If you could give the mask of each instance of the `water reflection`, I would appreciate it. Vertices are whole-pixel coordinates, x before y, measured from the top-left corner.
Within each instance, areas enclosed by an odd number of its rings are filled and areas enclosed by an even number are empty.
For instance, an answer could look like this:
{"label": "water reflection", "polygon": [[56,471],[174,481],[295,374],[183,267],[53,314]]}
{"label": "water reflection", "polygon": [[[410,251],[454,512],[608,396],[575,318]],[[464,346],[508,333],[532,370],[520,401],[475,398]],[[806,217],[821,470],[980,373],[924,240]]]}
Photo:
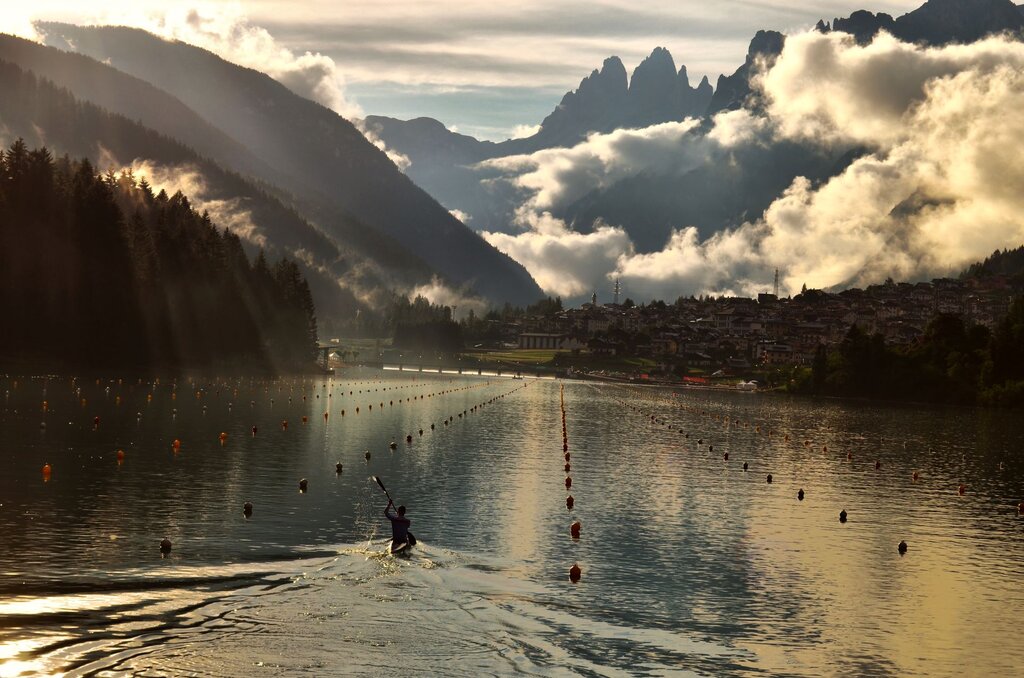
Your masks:
{"label": "water reflection", "polygon": [[[372,674],[393,634],[419,634],[424,670],[451,673],[569,670],[660,674],[681,668],[718,676],[753,673],[943,675],[968,665],[986,675],[1012,675],[1024,654],[992,630],[1014,628],[1024,595],[1017,584],[1024,573],[1021,434],[1011,413],[806,401],[773,396],[568,383],[565,395],[575,506],[566,510],[558,383],[437,374],[369,371],[340,379],[148,383],[8,379],[0,419],[0,592],[0,673],[53,670],[118,651],[118,668],[220,673],[257,662],[294,668],[288,656],[310,656],[308,671],[338,672],[308,616],[341,633],[341,622],[362,624],[345,657]],[[379,474],[408,510],[423,549],[412,563],[396,568],[377,558],[384,498],[369,476]],[[280,656],[229,632],[241,626],[272,633]],[[578,561],[584,570],[578,586],[568,584],[568,567]],[[163,561],[158,546],[165,535],[174,545]],[[579,541],[569,535],[574,519],[584,525]],[[202,646],[189,630],[203,630]]]}

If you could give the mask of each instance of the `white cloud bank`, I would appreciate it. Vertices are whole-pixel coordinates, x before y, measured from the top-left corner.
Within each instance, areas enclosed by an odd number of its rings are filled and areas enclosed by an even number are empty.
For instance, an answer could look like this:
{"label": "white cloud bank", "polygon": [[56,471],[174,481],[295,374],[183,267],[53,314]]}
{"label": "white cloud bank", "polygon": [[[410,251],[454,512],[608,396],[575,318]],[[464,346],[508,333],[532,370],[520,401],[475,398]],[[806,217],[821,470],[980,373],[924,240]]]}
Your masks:
{"label": "white cloud bank", "polygon": [[[523,263],[546,291],[570,296],[608,287],[619,276],[632,296],[672,298],[681,294],[714,293],[751,294],[768,289],[775,267],[783,272],[783,293],[796,291],[804,283],[811,287],[862,285],[886,278],[909,279],[945,275],[1000,248],[1024,243],[1024,164],[1024,116],[1014,114],[1024,108],[1024,43],[995,37],[975,44],[930,48],[901,43],[886,34],[864,47],[843,34],[809,32],[791,36],[776,64],[754,82],[767,101],[765,118],[740,111],[718,116],[710,133],[702,136],[688,121],[592,136],[577,146],[493,161],[526,196],[518,214],[525,231],[519,234],[484,233],[486,240]],[[636,254],[623,228],[600,224],[589,234],[576,233],[549,214],[590,191],[642,172],[684,172],[703,161],[727,162],[729,149],[773,139],[791,139],[835,149],[862,147],[868,151],[839,175],[817,187],[799,176],[759,219],[700,241],[695,230],[682,223],[660,253]]]}

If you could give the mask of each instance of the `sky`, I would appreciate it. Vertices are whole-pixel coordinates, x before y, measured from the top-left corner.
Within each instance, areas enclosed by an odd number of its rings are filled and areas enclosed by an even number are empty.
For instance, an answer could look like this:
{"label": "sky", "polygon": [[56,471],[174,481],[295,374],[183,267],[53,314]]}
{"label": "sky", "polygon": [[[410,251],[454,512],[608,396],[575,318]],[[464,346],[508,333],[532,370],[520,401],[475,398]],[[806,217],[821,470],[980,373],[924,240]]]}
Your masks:
{"label": "sky", "polygon": [[170,4],[153,0],[116,1],[92,4],[74,0],[37,0],[31,3],[0,3],[0,30],[25,34],[32,18],[87,23],[117,23],[150,27],[197,10],[201,15],[230,17],[236,26],[265,28],[278,46],[301,56],[307,52],[331,59],[350,114],[380,114],[406,119],[421,116],[435,117],[456,131],[493,140],[528,134],[561,99],[608,56],[618,55],[630,71],[657,46],[667,47],[678,65],[685,64],[694,84],[707,74],[714,85],[719,74],[729,74],[742,63],[750,38],[761,28],[792,32],[864,8],[899,15],[920,5],[922,0],[822,0],[812,3],[793,0],[652,0],[641,3],[630,0],[524,0],[514,3],[424,0],[358,1],[333,0],[220,2],[207,0]]}

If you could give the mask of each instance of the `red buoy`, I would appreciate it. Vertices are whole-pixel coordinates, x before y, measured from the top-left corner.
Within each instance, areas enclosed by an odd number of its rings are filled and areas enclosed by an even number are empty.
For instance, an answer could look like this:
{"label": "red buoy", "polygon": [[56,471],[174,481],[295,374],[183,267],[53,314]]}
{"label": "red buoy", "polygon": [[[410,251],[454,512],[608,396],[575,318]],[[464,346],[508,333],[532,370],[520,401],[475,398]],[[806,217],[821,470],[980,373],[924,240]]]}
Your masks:
{"label": "red buoy", "polygon": [[581,569],[577,562],[569,569],[569,578],[572,583],[577,583],[581,578]]}
{"label": "red buoy", "polygon": [[566,489],[567,489],[571,488],[572,484],[572,478],[570,477],[566,477],[565,481],[565,485]]}
{"label": "red buoy", "polygon": [[964,495],[965,491],[966,488],[964,484],[960,484],[958,487],[958,495]]}
{"label": "red buoy", "polygon": [[570,494],[566,499],[566,505],[568,510],[572,510],[574,506],[574,497]]}
{"label": "red buoy", "polygon": [[581,524],[579,520],[573,522],[570,527],[570,531],[572,538],[577,539],[580,537]]}
{"label": "red buoy", "polygon": [[117,460],[119,462],[123,462],[125,458],[125,452],[122,450],[118,450],[116,454]]}

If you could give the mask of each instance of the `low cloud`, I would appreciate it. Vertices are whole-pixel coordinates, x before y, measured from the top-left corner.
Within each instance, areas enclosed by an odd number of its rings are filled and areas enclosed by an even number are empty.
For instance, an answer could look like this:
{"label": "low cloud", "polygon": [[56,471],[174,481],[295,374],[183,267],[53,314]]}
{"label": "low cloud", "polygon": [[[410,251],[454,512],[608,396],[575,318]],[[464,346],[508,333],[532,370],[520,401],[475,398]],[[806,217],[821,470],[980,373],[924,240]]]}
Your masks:
{"label": "low cloud", "polygon": [[[209,187],[201,172],[195,166],[169,166],[158,164],[148,160],[136,159],[129,168],[138,179],[145,177],[155,194],[163,190],[170,196],[179,191],[187,197],[193,208],[199,212],[208,212],[211,220],[219,228],[226,228],[244,240],[260,247],[267,247],[267,238],[253,220],[251,211],[245,208],[243,198],[225,199],[211,197]],[[106,162],[113,162],[111,158],[105,162],[101,153],[100,167]]]}
{"label": "low cloud", "polygon": [[530,195],[527,206],[539,212],[554,210],[568,205],[592,191],[607,187],[620,180],[644,171],[685,171],[697,166],[706,156],[702,139],[693,133],[700,125],[699,120],[690,119],[680,122],[669,122],[642,129],[621,129],[608,134],[593,134],[575,147],[546,149],[527,155],[514,155],[483,161],[480,168],[502,172],[509,181]]}
{"label": "low cloud", "polygon": [[620,258],[633,253],[633,246],[624,229],[599,223],[590,234],[574,232],[561,220],[546,212],[538,214],[523,209],[519,219],[529,227],[525,232],[513,235],[499,232],[486,232],[482,234],[487,242],[523,265],[546,293],[569,298],[584,295],[608,285],[604,280]]}
{"label": "low cloud", "polygon": [[[780,269],[783,294],[795,292],[802,286],[826,288],[871,284],[891,275],[898,279],[920,279],[950,274],[998,249],[1024,243],[1024,194],[1018,189],[1024,181],[1024,118],[1010,113],[1024,108],[1024,44],[1007,38],[991,38],[974,44],[932,48],[901,43],[886,34],[864,47],[842,34],[809,32],[791,36],[776,64],[754,81],[767,103],[763,117],[740,111],[717,116],[706,135],[683,122],[593,136],[573,149],[557,149],[490,162],[524,193],[518,221],[527,230],[517,235],[483,234],[487,240],[524,264],[547,292],[573,296],[607,285],[618,276],[635,299],[704,293],[749,295],[769,289],[774,269]],[[732,227],[701,242],[695,229],[680,223],[660,252],[636,254],[623,228],[598,223],[590,234],[575,233],[549,214],[590,191],[643,172],[682,172],[699,163],[727,161],[729,148],[790,139],[840,152],[858,147],[863,154],[835,177],[818,185],[798,176],[758,219]]]}
{"label": "low cloud", "polygon": [[477,296],[471,294],[466,290],[454,288],[442,282],[435,276],[429,283],[414,287],[407,295],[410,300],[419,297],[423,297],[433,304],[443,306],[450,306],[453,310],[453,316],[457,319],[465,317],[471,311],[478,315],[485,313],[488,307],[487,302]]}
{"label": "low cloud", "polygon": [[515,139],[528,138],[538,133],[541,128],[540,124],[531,125],[523,124],[517,124],[511,131],[510,138]]}

